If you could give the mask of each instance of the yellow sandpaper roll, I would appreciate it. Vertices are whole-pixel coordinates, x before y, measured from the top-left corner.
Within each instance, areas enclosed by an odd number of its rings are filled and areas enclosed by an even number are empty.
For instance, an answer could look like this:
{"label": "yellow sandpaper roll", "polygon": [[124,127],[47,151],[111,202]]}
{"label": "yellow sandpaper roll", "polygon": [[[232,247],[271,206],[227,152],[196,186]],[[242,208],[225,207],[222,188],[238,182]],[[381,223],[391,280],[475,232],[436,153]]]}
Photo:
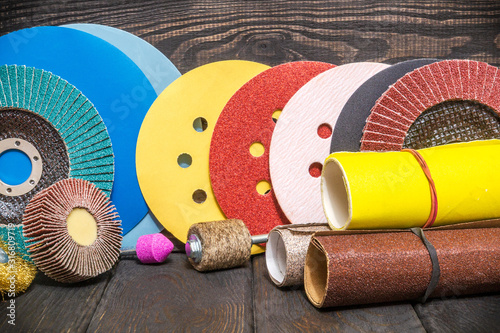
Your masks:
{"label": "yellow sandpaper roll", "polygon": [[[330,225],[334,229],[367,229],[423,227],[431,212],[431,193],[429,183],[422,168],[415,157],[409,152],[343,152],[331,154],[326,160],[323,168],[321,186],[324,211]],[[437,214],[434,226],[494,218],[500,217],[500,174],[498,170],[500,163],[500,140],[488,140],[464,143],[458,143],[418,150],[428,165],[437,192]]]}

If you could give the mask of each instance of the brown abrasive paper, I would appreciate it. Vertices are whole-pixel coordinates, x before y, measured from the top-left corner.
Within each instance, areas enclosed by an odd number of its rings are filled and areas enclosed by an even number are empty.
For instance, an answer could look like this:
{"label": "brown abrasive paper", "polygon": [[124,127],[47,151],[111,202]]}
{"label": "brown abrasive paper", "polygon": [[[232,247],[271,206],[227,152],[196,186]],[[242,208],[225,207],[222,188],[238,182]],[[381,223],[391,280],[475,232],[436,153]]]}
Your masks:
{"label": "brown abrasive paper", "polygon": [[315,232],[331,230],[327,223],[313,223],[311,224],[301,224],[278,226],[271,230],[266,247],[266,263],[269,275],[274,284],[280,287],[303,285],[304,269],[306,255],[309,244],[312,237]]}
{"label": "brown abrasive paper", "polygon": [[[358,230],[319,232],[313,236],[306,256],[304,284],[307,296],[313,305],[320,308],[410,300],[415,300],[422,297],[430,283],[432,272],[432,265],[429,252],[422,240],[408,229],[397,229],[393,230]],[[436,249],[440,270],[440,276],[436,287],[429,297],[444,297],[500,291],[500,220],[490,220],[424,229],[425,237]]]}

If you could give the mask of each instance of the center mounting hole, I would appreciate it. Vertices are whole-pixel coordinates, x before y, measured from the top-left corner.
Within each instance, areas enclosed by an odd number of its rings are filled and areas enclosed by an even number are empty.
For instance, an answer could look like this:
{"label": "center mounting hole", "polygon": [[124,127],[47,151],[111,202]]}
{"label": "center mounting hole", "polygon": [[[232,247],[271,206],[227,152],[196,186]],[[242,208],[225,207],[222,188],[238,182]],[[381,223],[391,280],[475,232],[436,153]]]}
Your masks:
{"label": "center mounting hole", "polygon": [[192,163],[192,158],[189,154],[185,153],[179,155],[177,159],[178,165],[183,168],[188,168]]}
{"label": "center mounting hole", "polygon": [[193,123],[193,128],[198,132],[203,132],[207,129],[208,125],[208,123],[206,119],[202,117],[199,117],[195,119]]}
{"label": "center mounting hole", "polygon": [[74,208],[67,217],[66,219],[68,234],[72,237],[74,241],[80,245],[84,246],[88,246],[93,244],[97,238],[97,223],[93,215],[84,208]]}
{"label": "center mounting hole", "polygon": [[32,171],[32,164],[30,158],[23,151],[15,149],[9,149],[0,154],[0,179],[3,183],[14,186],[19,185],[27,181]]}
{"label": "center mounting hole", "polygon": [[271,190],[271,185],[268,181],[264,180],[261,181],[256,184],[256,189],[259,194],[264,195],[268,194]]}
{"label": "center mounting hole", "polygon": [[254,142],[250,147],[250,151],[251,155],[255,157],[259,157],[263,155],[265,151],[265,148],[262,143],[258,142]]}
{"label": "center mounting hole", "polygon": [[325,123],[323,123],[318,127],[317,132],[318,136],[323,139],[327,139],[331,137],[332,133],[332,128],[329,124]]}
{"label": "center mounting hole", "polygon": [[282,110],[277,110],[273,112],[272,117],[273,121],[276,123],[282,112]]}
{"label": "center mounting hole", "polygon": [[200,204],[206,201],[207,197],[207,195],[205,191],[201,189],[196,189],[198,190],[194,191],[192,197],[194,202]]}

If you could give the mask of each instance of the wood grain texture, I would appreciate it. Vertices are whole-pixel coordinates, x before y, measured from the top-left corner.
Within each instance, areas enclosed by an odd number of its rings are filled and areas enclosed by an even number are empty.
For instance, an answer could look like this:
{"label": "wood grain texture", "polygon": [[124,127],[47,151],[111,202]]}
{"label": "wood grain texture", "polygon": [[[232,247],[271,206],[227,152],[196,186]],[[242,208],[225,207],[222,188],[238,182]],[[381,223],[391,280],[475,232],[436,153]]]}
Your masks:
{"label": "wood grain texture", "polygon": [[8,301],[0,302],[0,332],[84,332],[89,324],[105,289],[112,275],[111,271],[90,280],[75,284],[63,284],[50,279],[39,271],[28,291],[15,299],[16,315],[15,326],[9,325],[7,314]]}
{"label": "wood grain texture", "polygon": [[303,288],[278,288],[271,281],[267,272],[264,255],[253,256],[254,280],[253,285],[254,291],[255,327],[258,332],[374,332],[385,332],[389,331],[396,332],[408,331],[415,332],[425,332],[415,312],[410,304],[383,305],[321,310],[316,309],[307,299]]}
{"label": "wood grain texture", "polygon": [[209,62],[231,59],[241,59],[257,61],[270,65],[274,65],[296,60],[310,60],[330,62],[338,65],[358,61],[371,61],[392,63],[417,57],[464,58],[488,62],[494,65],[500,65],[500,3],[495,0],[482,1],[450,0],[437,2],[433,0],[401,2],[365,0],[315,1],[284,0],[268,1],[219,0],[211,2],[188,0],[113,1],[74,1],[59,0],[48,3],[41,1],[1,1],[0,35],[19,29],[40,25],[60,25],[70,23],[93,23],[104,24],[123,29],[145,39],[169,57],[182,73]]}
{"label": "wood grain texture", "polygon": [[500,294],[495,295],[479,296],[472,296],[460,298],[452,297],[445,299],[434,299],[430,300],[425,304],[416,304],[414,307],[425,328],[429,332],[451,332],[455,333],[466,332],[498,332],[500,329]]}
{"label": "wood grain texture", "polygon": [[114,278],[110,281],[88,329],[91,332],[158,332],[162,331],[175,332],[203,332],[250,332],[253,327],[252,302],[252,269],[250,261],[246,266],[229,270],[205,273],[196,272],[188,262],[185,255],[180,253],[172,253],[164,264],[156,265],[142,265],[135,260],[123,260],[119,262]]}

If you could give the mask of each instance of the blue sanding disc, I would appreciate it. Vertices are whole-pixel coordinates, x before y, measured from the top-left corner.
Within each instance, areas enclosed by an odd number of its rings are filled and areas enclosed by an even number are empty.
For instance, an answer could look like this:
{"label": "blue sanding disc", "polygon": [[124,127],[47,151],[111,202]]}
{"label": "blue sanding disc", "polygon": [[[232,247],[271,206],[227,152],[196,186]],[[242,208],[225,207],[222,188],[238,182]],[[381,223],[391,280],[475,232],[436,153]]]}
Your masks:
{"label": "blue sanding disc", "polygon": [[[156,48],[144,40],[132,34],[122,30],[107,26],[95,24],[70,24],[63,27],[65,27],[87,32],[106,41],[116,47],[130,58],[142,71],[146,76],[155,90],[158,96],[168,85],[182,75],[168,58]],[[134,248],[139,237],[146,234],[151,234],[160,232],[163,228],[159,223],[155,222],[151,212],[145,218],[124,236],[122,243],[122,249],[130,249]]]}
{"label": "blue sanding disc", "polygon": [[63,26],[65,27],[87,32],[106,41],[116,47],[130,58],[142,71],[146,76],[155,90],[157,96],[171,83],[181,75],[177,68],[173,64],[166,56],[153,46],[144,40],[132,34],[122,30],[107,26],[95,24],[71,24]]}
{"label": "blue sanding disc", "polygon": [[148,210],[138,184],[135,167],[135,148],[140,127],[146,113],[157,96],[149,80],[134,62],[122,52],[107,42],[90,34],[73,29],[61,27],[37,27],[18,31],[0,37],[0,63],[31,66],[49,71],[63,78],[78,88],[94,105],[100,114],[108,130],[112,142],[115,159],[115,178],[111,199],[115,205],[122,219],[123,232],[126,233],[144,218]]}

